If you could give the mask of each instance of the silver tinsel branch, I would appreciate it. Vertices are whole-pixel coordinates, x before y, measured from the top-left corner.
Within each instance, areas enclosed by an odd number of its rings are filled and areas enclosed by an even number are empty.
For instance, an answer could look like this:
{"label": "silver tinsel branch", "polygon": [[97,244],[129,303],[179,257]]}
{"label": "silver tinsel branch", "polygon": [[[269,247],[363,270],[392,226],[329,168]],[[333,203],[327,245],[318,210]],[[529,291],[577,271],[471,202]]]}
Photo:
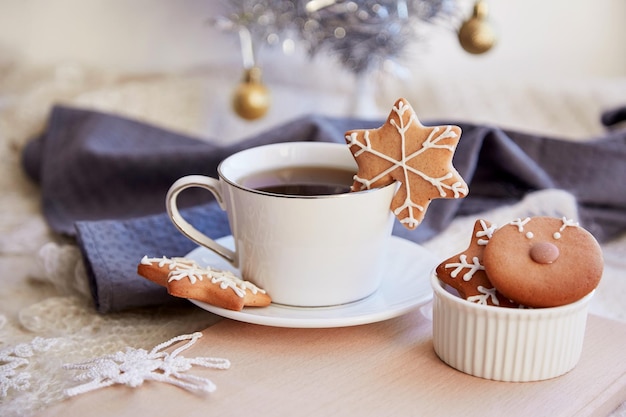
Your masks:
{"label": "silver tinsel branch", "polygon": [[[273,46],[290,42],[305,49],[310,56],[325,52],[336,57],[342,65],[355,74],[361,74],[380,66],[384,61],[401,58],[408,44],[417,40],[417,23],[446,24],[458,16],[456,0],[267,0],[231,0],[224,4],[227,11],[225,15],[212,19],[212,23],[219,28],[239,32],[243,44],[248,41],[257,46],[261,44]],[[250,44],[250,50],[242,49],[244,62],[253,60],[254,48]]]}

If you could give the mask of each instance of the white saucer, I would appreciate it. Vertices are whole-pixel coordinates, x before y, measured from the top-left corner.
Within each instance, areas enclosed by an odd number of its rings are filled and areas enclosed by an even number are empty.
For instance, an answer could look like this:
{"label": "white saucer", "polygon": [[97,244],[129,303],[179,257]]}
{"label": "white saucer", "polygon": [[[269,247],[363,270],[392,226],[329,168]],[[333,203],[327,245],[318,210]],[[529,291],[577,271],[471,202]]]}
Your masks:
{"label": "white saucer", "polygon": [[[434,255],[420,245],[392,235],[388,248],[386,272],[380,287],[374,294],[360,301],[331,307],[294,307],[275,304],[262,308],[246,307],[240,311],[234,311],[213,306],[197,300],[189,301],[208,311],[227,318],[249,323],[279,327],[302,328],[322,328],[350,326],[376,322],[399,316],[432,300],[432,292],[429,279],[431,272],[438,262]],[[201,265],[230,270],[240,275],[238,271],[223,259],[206,248],[198,247],[185,256],[194,260]],[[231,249],[235,246],[231,235],[217,240],[221,244]]]}

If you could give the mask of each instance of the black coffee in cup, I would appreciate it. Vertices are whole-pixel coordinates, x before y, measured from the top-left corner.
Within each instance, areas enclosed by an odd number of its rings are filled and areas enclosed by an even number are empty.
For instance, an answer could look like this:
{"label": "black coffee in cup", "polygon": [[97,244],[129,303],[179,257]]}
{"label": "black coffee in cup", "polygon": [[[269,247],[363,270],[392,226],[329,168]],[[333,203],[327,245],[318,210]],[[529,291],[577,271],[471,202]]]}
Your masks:
{"label": "black coffee in cup", "polygon": [[242,185],[261,191],[275,194],[301,196],[329,195],[346,193],[350,192],[350,186],[352,185],[355,172],[346,169],[331,167],[307,166],[297,167],[286,167],[259,172],[244,178],[240,181]]}

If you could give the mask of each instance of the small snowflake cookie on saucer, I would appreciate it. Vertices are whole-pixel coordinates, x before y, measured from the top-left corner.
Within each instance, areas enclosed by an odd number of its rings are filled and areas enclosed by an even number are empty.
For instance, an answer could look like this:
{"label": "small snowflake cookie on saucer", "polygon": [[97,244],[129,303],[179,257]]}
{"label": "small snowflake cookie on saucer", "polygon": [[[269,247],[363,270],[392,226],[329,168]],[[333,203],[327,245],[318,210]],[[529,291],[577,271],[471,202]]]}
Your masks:
{"label": "small snowflake cookie on saucer", "polygon": [[461,128],[452,125],[428,127],[421,124],[411,106],[406,99],[400,98],[394,105],[386,122],[378,129],[354,130],[346,132],[345,139],[358,165],[358,171],[354,178],[353,191],[382,187],[397,181],[400,185],[391,203],[391,209],[394,214],[405,227],[412,230],[420,224],[431,201],[436,198],[464,198],[469,192],[467,185],[452,164],[452,159],[461,135]]}
{"label": "small snowflake cookie on saucer", "polygon": [[181,257],[171,258],[164,257],[160,258],[151,258],[144,256],[138,266],[137,272],[140,276],[167,288],[169,294],[177,297],[191,299],[199,301],[229,310],[239,311],[246,307],[265,307],[271,303],[271,299],[265,290],[259,288],[252,283],[241,279],[231,272],[200,266],[193,260]]}

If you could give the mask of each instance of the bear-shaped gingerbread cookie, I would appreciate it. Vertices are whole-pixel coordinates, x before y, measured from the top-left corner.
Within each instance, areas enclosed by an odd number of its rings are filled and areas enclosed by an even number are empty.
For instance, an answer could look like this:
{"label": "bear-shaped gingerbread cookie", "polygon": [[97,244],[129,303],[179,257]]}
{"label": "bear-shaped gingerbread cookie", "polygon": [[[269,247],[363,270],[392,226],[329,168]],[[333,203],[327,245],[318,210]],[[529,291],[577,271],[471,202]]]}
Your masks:
{"label": "bear-shaped gingerbread cookie", "polygon": [[593,235],[573,221],[565,218],[560,219],[551,217],[533,217],[522,219],[518,219],[499,228],[492,236],[483,254],[483,261],[486,272],[491,283],[503,294],[519,303],[529,307],[556,307],[574,302],[582,298],[596,288],[601,278],[603,270],[603,258],[601,248]]}
{"label": "bear-shaped gingerbread cookie", "polygon": [[591,234],[571,219],[538,216],[515,220],[499,228],[482,219],[476,221],[469,248],[443,262],[436,269],[437,276],[443,282],[456,290],[462,298],[475,303],[505,307],[529,308],[556,307],[574,302],[584,297],[596,288],[601,278],[603,269],[603,258],[600,246]]}

